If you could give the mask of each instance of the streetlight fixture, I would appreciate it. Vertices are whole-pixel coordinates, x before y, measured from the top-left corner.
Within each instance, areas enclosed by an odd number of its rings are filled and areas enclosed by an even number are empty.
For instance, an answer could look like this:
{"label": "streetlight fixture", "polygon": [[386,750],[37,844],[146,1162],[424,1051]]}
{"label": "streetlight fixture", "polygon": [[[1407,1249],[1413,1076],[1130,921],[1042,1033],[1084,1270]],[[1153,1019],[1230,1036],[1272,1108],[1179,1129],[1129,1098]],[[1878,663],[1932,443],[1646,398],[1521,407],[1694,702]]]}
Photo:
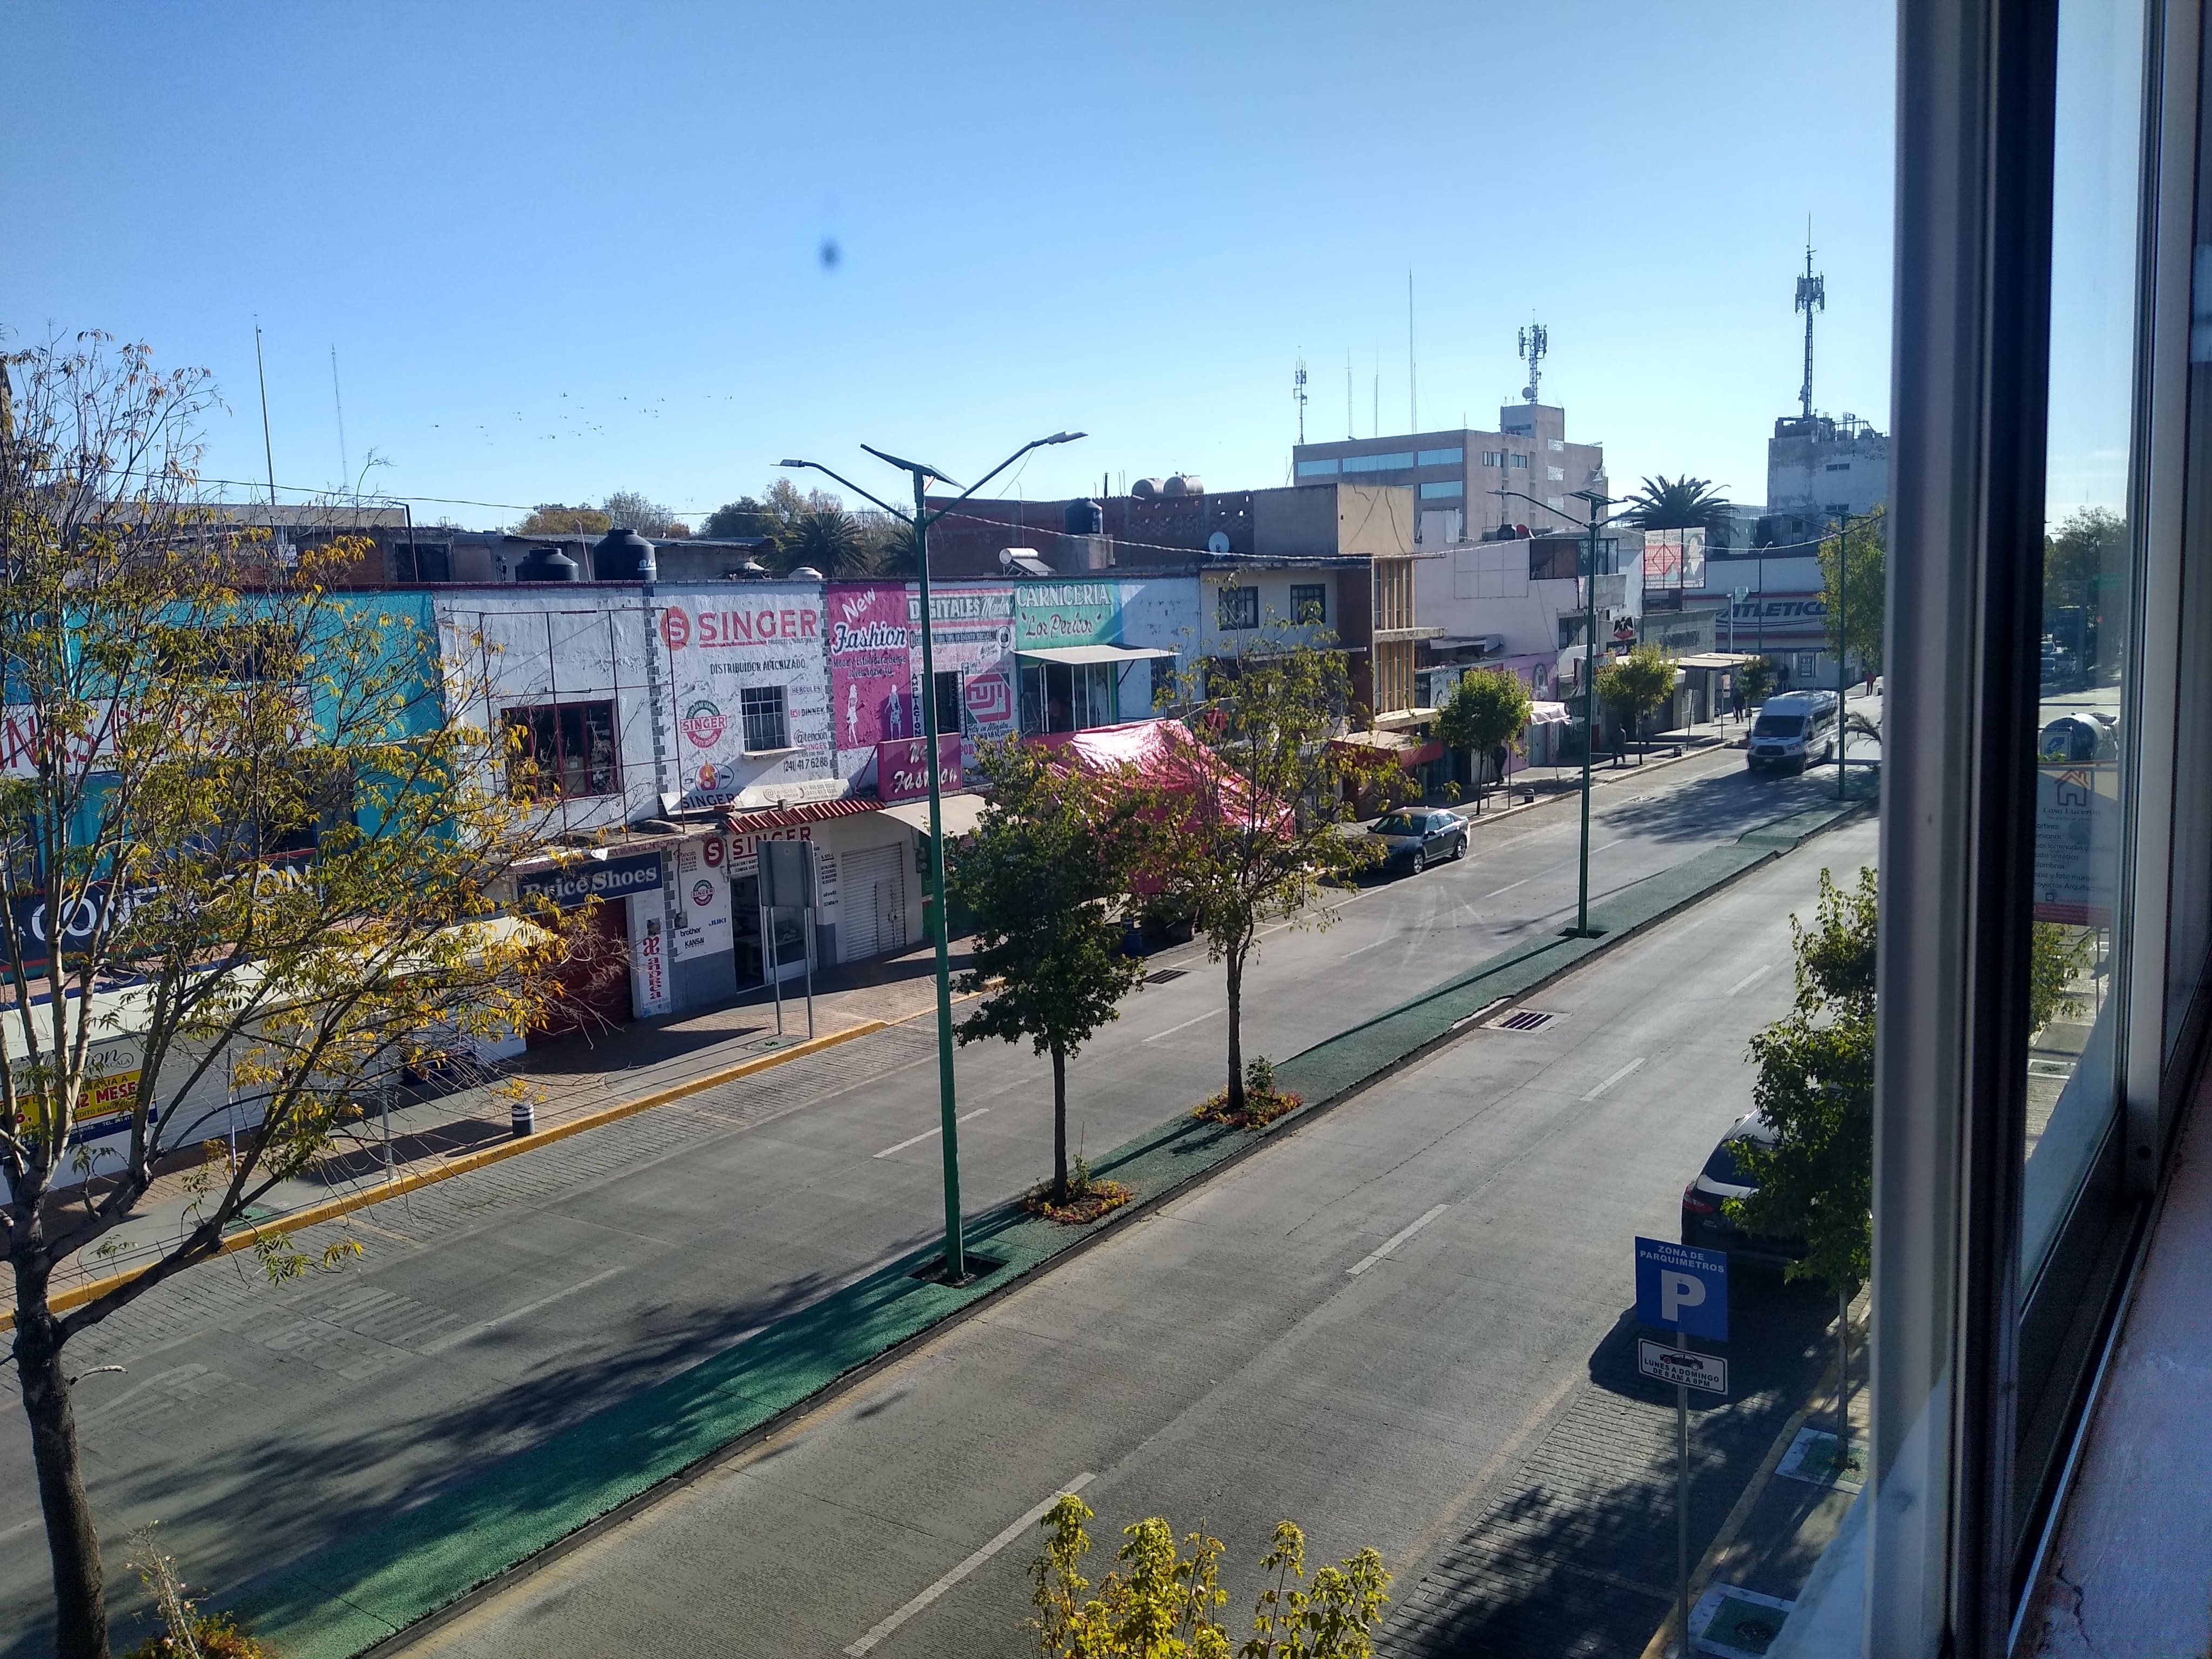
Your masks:
{"label": "streetlight fixture", "polygon": [[[1581,827],[1576,937],[1591,937],[1588,915],[1592,776],[1591,758],[1595,738],[1595,581],[1596,573],[1596,531],[1611,520],[1599,518],[1600,508],[1618,503],[1616,500],[1587,489],[1570,492],[1587,504],[1585,650],[1583,663],[1585,731],[1582,770]],[[1567,514],[1548,503],[1519,491],[1501,488],[1491,492],[1499,497],[1514,496],[1566,520]]]}
{"label": "streetlight fixture", "polygon": [[[862,444],[864,451],[911,477],[914,496],[912,513],[898,508],[817,461],[788,459],[778,464],[787,470],[817,470],[913,528],[919,595],[924,690],[921,700],[927,758],[931,889],[934,911],[936,1004],[940,1093],[940,1130],[945,1224],[944,1272],[946,1283],[959,1284],[966,1279],[957,1139],[957,1109],[949,966],[949,921],[946,907],[939,739],[927,548],[927,528],[952,508],[949,505],[933,514],[927,507],[927,489],[931,482],[957,483],[937,469]],[[1078,441],[1085,433],[1064,431],[1026,443],[953,499],[956,503],[969,497],[1033,449]]]}

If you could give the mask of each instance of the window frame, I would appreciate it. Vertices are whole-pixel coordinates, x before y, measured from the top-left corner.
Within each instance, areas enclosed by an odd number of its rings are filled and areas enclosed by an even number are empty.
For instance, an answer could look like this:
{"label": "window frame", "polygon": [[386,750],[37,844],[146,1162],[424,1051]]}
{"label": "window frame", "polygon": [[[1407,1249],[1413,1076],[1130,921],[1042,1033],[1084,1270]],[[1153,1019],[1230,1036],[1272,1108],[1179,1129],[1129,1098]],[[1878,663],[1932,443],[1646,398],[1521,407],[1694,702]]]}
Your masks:
{"label": "window frame", "polygon": [[[790,752],[795,746],[790,741],[789,704],[787,688],[780,681],[740,687],[738,693],[739,728],[744,753],[749,756],[767,756]],[[772,696],[776,742],[761,745],[755,743],[757,711],[752,700]]]}
{"label": "window frame", "polygon": [[1243,632],[1260,628],[1260,590],[1256,585],[1224,586],[1217,590],[1216,625],[1220,632]]}
{"label": "window frame", "polygon": [[[509,787],[520,787],[531,801],[545,804],[604,799],[623,793],[619,714],[616,699],[606,697],[515,702],[501,711],[505,729],[524,728],[523,746],[508,753]],[[550,774],[538,760],[541,721],[551,740],[554,765]],[[604,765],[594,758],[592,712],[604,711],[604,723],[597,728],[605,743]],[[580,776],[581,787],[571,787],[570,778]],[[570,755],[572,722],[576,755]],[[544,787],[550,776],[553,787]]]}
{"label": "window frame", "polygon": [[[1327,583],[1292,584],[1290,589],[1290,603],[1291,619],[1296,625],[1327,625],[1328,586]],[[1311,606],[1311,615],[1307,614],[1308,606]]]}

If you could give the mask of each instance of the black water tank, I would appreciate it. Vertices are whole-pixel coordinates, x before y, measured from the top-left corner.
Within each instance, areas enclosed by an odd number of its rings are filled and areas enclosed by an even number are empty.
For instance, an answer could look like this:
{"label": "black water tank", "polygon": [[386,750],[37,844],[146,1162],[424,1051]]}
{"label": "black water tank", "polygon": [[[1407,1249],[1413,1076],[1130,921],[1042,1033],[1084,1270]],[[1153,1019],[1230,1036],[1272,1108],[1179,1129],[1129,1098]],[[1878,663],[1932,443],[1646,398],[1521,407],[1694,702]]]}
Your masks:
{"label": "black water tank", "polygon": [[641,580],[643,566],[653,557],[653,544],[629,527],[614,527],[593,546],[592,552],[593,575],[596,580],[626,582]]}
{"label": "black water tank", "polygon": [[539,547],[532,550],[520,562],[516,574],[516,581],[525,583],[572,582],[580,580],[580,570],[576,563],[556,547]]}
{"label": "black water tank", "polygon": [[1068,501],[1063,511],[1063,531],[1067,535],[1093,537],[1103,535],[1103,513],[1102,505],[1097,501],[1085,498]]}

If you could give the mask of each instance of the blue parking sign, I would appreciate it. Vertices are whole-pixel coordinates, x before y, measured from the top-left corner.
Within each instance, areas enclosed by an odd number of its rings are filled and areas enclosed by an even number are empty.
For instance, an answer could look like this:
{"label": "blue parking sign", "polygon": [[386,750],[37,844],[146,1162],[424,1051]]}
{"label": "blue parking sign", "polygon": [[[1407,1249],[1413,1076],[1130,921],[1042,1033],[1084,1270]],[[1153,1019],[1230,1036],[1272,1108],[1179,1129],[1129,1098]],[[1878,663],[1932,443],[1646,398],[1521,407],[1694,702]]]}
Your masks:
{"label": "blue parking sign", "polygon": [[1636,1314],[1639,1322],[1716,1340],[1728,1340],[1727,1255],[1724,1252],[1638,1237],[1635,1240]]}

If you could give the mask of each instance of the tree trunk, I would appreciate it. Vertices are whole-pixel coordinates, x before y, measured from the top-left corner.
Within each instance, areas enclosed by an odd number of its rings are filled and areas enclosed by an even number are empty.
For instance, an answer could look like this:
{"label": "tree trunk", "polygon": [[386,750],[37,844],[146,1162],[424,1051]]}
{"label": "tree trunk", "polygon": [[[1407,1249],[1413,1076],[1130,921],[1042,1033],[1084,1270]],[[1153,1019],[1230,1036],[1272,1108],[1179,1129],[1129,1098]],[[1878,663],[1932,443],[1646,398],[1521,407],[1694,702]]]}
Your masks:
{"label": "tree trunk", "polygon": [[1848,1285],[1839,1285],[1838,1290],[1838,1381],[1836,1460],[1839,1476],[1848,1463],[1849,1425],[1848,1317],[1850,1292]]}
{"label": "tree trunk", "polygon": [[1228,955],[1226,978],[1229,1079],[1226,1103],[1231,1112],[1240,1113],[1247,1109],[1241,1052],[1241,984],[1244,955],[1240,948]]}
{"label": "tree trunk", "polygon": [[107,1659],[108,1646],[100,1549],[83,1478],[73,1410],[56,1321],[46,1306],[47,1273],[41,1264],[17,1263],[17,1322],[15,1352],[23,1404],[31,1431],[32,1449],[50,1555],[55,1596],[57,1653],[64,1659]]}
{"label": "tree trunk", "polygon": [[1066,1145],[1066,1053],[1063,1045],[1055,1043],[1051,1050],[1054,1089],[1055,1176],[1053,1202],[1064,1206],[1068,1200],[1068,1165]]}

